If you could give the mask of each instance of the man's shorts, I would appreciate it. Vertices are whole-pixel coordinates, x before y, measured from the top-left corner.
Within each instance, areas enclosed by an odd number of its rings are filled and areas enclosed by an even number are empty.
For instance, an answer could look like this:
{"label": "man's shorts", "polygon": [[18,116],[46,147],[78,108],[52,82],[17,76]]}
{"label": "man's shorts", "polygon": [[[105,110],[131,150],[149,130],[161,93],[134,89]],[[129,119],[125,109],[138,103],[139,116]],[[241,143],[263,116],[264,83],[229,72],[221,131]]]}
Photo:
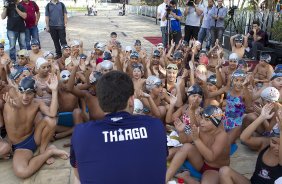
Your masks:
{"label": "man's shorts", "polygon": [[14,151],[18,149],[26,149],[30,150],[34,153],[37,149],[37,146],[34,139],[34,131],[32,134],[23,141],[17,144],[13,145],[12,146],[12,150]]}

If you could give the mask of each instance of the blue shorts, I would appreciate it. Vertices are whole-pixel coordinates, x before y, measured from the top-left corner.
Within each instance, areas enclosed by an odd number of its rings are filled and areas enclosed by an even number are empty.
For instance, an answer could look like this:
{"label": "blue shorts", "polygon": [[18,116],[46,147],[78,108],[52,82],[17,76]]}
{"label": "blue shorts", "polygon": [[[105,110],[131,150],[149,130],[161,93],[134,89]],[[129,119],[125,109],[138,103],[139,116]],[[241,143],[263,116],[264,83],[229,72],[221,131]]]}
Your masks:
{"label": "blue shorts", "polygon": [[14,151],[18,149],[26,149],[30,150],[34,153],[37,149],[37,146],[34,139],[34,131],[32,134],[23,141],[17,144],[13,145],[12,146],[12,150]]}

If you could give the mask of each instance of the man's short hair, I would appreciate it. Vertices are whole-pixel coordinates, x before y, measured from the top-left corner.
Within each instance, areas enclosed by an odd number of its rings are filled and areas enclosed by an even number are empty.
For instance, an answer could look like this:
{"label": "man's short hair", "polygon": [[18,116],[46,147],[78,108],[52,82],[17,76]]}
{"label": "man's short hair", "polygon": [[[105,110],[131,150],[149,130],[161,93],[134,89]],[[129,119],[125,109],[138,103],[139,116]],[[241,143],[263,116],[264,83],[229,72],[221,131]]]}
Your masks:
{"label": "man's short hair", "polygon": [[175,5],[177,4],[176,1],[172,0],[170,2],[170,4]]}
{"label": "man's short hair", "polygon": [[254,24],[258,24],[256,25],[260,26],[260,22],[258,20],[254,20],[253,23]]}
{"label": "man's short hair", "polygon": [[118,71],[112,71],[102,76],[102,78],[98,81],[96,90],[96,94],[98,98],[99,104],[101,108],[104,112],[115,112],[123,110],[127,107],[127,103],[129,98],[134,95],[134,86],[131,78],[125,73]]}
{"label": "man's short hair", "polygon": [[113,32],[109,35],[112,37],[113,36],[117,36],[117,33],[115,32]]}

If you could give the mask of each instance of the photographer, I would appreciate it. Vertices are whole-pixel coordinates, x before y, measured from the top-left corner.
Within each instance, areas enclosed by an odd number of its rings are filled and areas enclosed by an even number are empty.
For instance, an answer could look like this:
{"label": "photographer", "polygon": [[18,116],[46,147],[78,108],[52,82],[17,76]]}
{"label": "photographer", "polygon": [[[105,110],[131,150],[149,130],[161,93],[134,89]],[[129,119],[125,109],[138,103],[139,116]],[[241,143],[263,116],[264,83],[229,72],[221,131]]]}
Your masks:
{"label": "photographer", "polygon": [[9,42],[10,50],[9,52],[11,60],[15,62],[16,60],[16,41],[18,40],[20,48],[21,49],[26,49],[25,36],[25,26],[24,19],[26,19],[27,15],[25,8],[21,5],[19,4],[19,0],[8,0],[4,1],[4,6],[3,11],[0,18],[4,19],[8,16],[7,23],[7,34]]}
{"label": "photographer", "polygon": [[168,0],[164,0],[163,3],[158,6],[158,10],[157,10],[159,21],[160,19],[160,26],[162,34],[162,42],[165,47],[167,47],[167,21],[162,21],[162,18],[166,12],[166,8],[168,3]]}
{"label": "photographer", "polygon": [[177,10],[177,5],[176,1],[172,0],[171,0],[169,6],[167,6],[167,10],[163,17],[162,16],[162,21],[164,21],[168,19],[170,20],[169,40],[173,40],[177,46],[182,37],[181,30],[181,26],[180,21],[182,17],[182,14],[180,10],[178,8]]}
{"label": "photographer", "polygon": [[185,7],[184,16],[186,17],[185,26],[185,32],[184,41],[185,39],[188,43],[191,38],[193,38],[198,39],[198,35],[200,28],[201,17],[204,8],[202,4],[200,4],[201,0],[189,0]]}
{"label": "photographer", "polygon": [[211,11],[211,17],[212,15],[211,24],[211,43],[213,47],[217,38],[219,41],[219,45],[222,45],[222,41],[224,29],[224,18],[226,17],[227,13],[227,8],[223,6],[223,0],[218,0],[218,5],[213,7]]}

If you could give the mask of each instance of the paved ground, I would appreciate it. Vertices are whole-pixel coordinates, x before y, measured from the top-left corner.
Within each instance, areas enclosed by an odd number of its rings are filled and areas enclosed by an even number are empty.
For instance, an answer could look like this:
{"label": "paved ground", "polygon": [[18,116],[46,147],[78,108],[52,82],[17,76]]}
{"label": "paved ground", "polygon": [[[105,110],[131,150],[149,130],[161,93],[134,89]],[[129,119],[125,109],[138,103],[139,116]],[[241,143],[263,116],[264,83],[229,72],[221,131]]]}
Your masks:
{"label": "paved ground", "polygon": [[[118,38],[121,42],[123,46],[132,45],[135,39],[140,39],[145,48],[149,50],[153,45],[142,37],[145,36],[160,36],[159,27],[155,23],[153,19],[134,16],[127,16],[123,17],[117,16],[117,12],[112,12],[108,11],[99,13],[99,16],[95,17],[79,16],[70,18],[68,26],[68,36],[74,39],[81,39],[84,43],[84,48],[92,48],[95,41],[106,42],[111,32],[115,30],[118,34]],[[68,161],[57,159],[55,163],[49,166],[45,165],[34,175],[31,178],[24,180],[19,179],[15,177],[12,171],[12,164],[11,160],[7,161],[0,161],[0,184],[16,184],[20,183],[29,184],[69,184],[73,183],[73,173]],[[239,147],[236,153],[232,156],[231,165],[234,169],[248,177],[250,177],[255,167],[256,155],[255,153],[250,151],[244,146],[238,143]],[[44,50],[53,50],[53,43],[48,33],[44,32],[40,34],[42,46]],[[57,141],[53,144],[62,149],[63,144],[70,142],[68,138]],[[70,149],[63,148],[68,151]]]}

